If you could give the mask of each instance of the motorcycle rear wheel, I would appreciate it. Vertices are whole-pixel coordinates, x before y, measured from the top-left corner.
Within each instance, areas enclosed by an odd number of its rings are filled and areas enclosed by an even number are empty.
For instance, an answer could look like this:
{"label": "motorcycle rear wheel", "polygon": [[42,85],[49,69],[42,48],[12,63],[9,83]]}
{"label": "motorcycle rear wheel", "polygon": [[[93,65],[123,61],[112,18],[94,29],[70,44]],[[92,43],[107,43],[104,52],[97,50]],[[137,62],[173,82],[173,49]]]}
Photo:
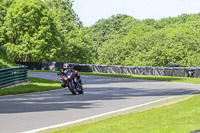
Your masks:
{"label": "motorcycle rear wheel", "polygon": [[82,82],[80,78],[79,83],[79,89],[78,93],[81,94],[85,93],[84,92],[82,85]]}

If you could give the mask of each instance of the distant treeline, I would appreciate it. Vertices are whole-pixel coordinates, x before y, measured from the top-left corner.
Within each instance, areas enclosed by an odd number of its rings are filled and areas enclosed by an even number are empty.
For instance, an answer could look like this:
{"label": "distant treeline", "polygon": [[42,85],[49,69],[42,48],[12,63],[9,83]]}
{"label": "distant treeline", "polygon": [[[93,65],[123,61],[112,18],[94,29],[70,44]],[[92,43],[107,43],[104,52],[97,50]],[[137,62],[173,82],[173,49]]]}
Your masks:
{"label": "distant treeline", "polygon": [[95,58],[94,63],[103,64],[119,65],[138,66],[164,66],[168,63],[172,62],[180,64],[182,66],[200,66],[200,14],[194,14],[190,15],[184,14],[178,17],[170,18],[172,17],[162,19],[158,21],[152,19],[138,20],[132,17],[125,15],[120,15],[112,16],[111,18],[99,20],[96,24],[88,28],[90,36],[93,41],[92,45],[93,53]]}
{"label": "distant treeline", "polygon": [[0,47],[2,52],[6,53],[8,57],[15,61],[56,61],[76,63],[93,64],[125,65],[128,66],[165,66],[166,64],[171,62],[180,64],[182,66],[200,66],[200,14],[183,14],[177,17],[171,17],[158,20],[151,19],[139,20],[127,15],[117,14],[119,15],[114,15],[107,19],[101,19],[92,26],[88,27],[83,27],[82,23],[72,7],[73,3],[71,0],[2,0],[0,7]]}

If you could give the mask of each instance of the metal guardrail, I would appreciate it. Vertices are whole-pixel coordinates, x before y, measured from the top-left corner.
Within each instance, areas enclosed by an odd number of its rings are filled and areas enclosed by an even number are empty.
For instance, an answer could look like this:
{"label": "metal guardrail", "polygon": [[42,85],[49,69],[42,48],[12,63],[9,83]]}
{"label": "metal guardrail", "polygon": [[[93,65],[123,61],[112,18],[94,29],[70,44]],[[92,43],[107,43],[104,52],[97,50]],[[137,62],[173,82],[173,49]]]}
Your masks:
{"label": "metal guardrail", "polygon": [[28,67],[26,66],[19,66],[15,67],[8,68],[2,69],[0,69],[0,88],[1,88],[11,85],[22,82],[27,81],[27,75]]}

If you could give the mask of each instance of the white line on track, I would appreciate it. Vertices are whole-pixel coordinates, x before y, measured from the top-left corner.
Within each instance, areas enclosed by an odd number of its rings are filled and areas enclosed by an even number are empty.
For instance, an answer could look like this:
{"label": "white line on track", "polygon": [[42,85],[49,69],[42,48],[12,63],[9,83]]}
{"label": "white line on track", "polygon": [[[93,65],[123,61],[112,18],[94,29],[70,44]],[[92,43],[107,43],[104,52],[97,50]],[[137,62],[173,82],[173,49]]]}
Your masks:
{"label": "white line on track", "polygon": [[97,118],[100,117],[108,115],[115,113],[117,113],[128,110],[135,108],[140,107],[154,103],[169,99],[175,98],[176,97],[180,97],[178,96],[175,96],[166,98],[158,100],[157,100],[143,104],[138,105],[122,109],[109,112],[93,116],[77,120],[73,121],[60,124],[46,127],[33,130],[29,131],[22,132],[25,133],[31,133],[38,132],[44,130],[55,128],[61,127],[64,126],[71,124],[74,124],[75,123],[84,121]]}

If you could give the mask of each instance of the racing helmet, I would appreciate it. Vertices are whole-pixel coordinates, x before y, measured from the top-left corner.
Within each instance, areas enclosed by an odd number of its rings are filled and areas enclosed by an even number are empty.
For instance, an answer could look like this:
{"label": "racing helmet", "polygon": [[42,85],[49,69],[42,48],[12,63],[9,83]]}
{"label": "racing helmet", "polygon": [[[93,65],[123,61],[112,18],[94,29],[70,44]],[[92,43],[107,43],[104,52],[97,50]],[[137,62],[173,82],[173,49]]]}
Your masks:
{"label": "racing helmet", "polygon": [[68,69],[70,67],[69,64],[65,63],[64,65],[63,63],[63,69]]}

